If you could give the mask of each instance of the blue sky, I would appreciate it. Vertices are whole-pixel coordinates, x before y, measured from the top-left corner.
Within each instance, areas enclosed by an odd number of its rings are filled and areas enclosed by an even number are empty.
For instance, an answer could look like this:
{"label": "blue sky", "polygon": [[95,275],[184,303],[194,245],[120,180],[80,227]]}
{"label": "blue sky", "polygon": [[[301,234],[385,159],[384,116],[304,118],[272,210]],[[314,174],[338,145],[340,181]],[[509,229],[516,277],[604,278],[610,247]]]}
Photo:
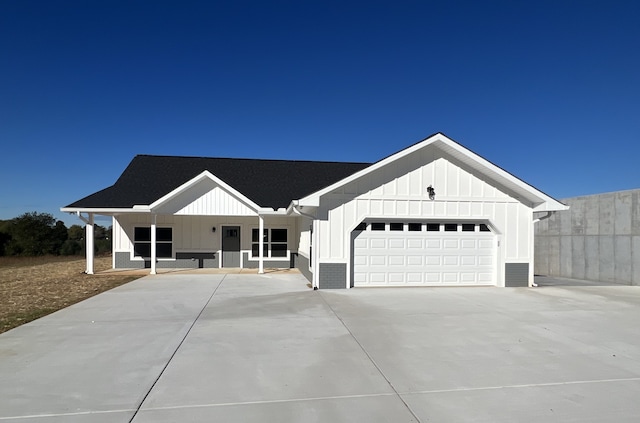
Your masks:
{"label": "blue sky", "polygon": [[0,15],[0,220],[31,211],[50,213],[68,225],[81,223],[77,218],[60,213],[59,208],[114,183],[134,155],[145,154],[345,161],[375,161],[439,131],[550,195],[560,198],[640,187],[640,1],[375,1],[67,1],[1,0]]}

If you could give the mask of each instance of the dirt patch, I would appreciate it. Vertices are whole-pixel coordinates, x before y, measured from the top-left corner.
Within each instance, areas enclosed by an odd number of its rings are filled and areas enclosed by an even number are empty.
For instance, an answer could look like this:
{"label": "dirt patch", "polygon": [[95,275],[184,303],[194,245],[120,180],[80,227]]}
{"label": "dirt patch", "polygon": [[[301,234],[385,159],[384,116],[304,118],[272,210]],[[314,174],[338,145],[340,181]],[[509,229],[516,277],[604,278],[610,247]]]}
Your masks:
{"label": "dirt patch", "polygon": [[[100,293],[136,279],[144,275],[120,274],[104,274],[88,275],[84,273],[86,265],[84,259],[59,257],[14,258],[0,257],[0,333],[4,332]],[[101,272],[111,268],[112,260],[110,255],[95,258],[94,267],[95,272]]]}

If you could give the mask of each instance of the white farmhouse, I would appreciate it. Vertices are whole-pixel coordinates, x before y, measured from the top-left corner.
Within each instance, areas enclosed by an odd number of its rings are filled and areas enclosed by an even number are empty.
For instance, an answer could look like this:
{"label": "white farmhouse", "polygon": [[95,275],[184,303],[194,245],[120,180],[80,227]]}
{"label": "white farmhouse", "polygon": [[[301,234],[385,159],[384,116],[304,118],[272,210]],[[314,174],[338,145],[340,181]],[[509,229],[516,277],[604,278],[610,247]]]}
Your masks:
{"label": "white farmhouse", "polygon": [[[113,268],[148,268],[153,275],[161,268],[257,268],[260,273],[266,268],[298,268],[317,289],[367,286],[452,286],[469,285],[530,286],[533,282],[534,236],[534,212],[553,212],[569,208],[440,133],[374,163],[356,163],[159,156],[140,155],[135,157],[115,184],[62,208],[64,212],[75,213],[87,223],[87,239],[91,241],[95,214],[113,216]],[[87,248],[87,273],[93,273],[93,247]]]}

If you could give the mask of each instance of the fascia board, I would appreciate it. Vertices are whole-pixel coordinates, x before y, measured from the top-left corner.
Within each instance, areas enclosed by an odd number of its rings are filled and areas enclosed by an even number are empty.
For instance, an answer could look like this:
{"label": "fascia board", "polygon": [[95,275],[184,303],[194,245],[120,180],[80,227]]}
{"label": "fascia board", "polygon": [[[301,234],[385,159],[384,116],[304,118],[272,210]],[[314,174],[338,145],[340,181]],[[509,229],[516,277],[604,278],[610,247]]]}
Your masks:
{"label": "fascia board", "polygon": [[147,208],[143,209],[136,209],[134,205],[134,208],[86,208],[64,207],[59,210],[65,213],[78,213],[76,212],[84,213],[107,214],[112,214],[135,213],[147,213],[151,211]]}
{"label": "fascia board", "polygon": [[258,214],[263,216],[268,215],[274,215],[283,216],[287,215],[287,209],[281,208],[277,210],[275,210],[271,208],[261,208],[258,210]]}
{"label": "fascia board", "polygon": [[299,200],[297,204],[304,206],[318,207],[319,205],[320,197],[344,185],[360,178],[399,159],[416,151],[438,140],[443,134],[438,133],[399,152],[385,158],[375,163],[370,166],[355,173],[323,189],[309,195]]}
{"label": "fascia board", "polygon": [[262,208],[256,204],[241,193],[208,171],[206,170],[189,181],[186,182],[169,193],[149,205],[150,210],[161,206],[183,192],[185,192],[199,182],[207,178],[211,180],[228,192],[246,204],[255,211],[257,212]]}
{"label": "fascia board", "polygon": [[559,210],[565,210],[565,205],[544,193],[484,158],[473,152],[465,148],[456,142],[443,135],[442,142],[448,147],[469,158],[479,164],[484,168],[493,173],[493,175],[478,169],[480,171],[492,179],[502,179],[514,185],[528,193],[531,197],[527,198],[534,204],[534,210],[546,204],[544,211]]}
{"label": "fascia board", "polygon": [[546,202],[539,205],[533,208],[533,212],[558,211],[562,211],[571,209],[570,208],[570,206],[566,205],[555,200],[552,201],[554,202]]}
{"label": "fascia board", "polygon": [[306,206],[318,207],[322,196],[342,186],[366,175],[399,159],[406,156],[431,144],[440,143],[449,148],[454,150],[480,165],[477,169],[480,173],[486,174],[486,176],[498,181],[501,179],[508,184],[513,184],[528,194],[529,199],[536,209],[542,207],[546,210],[565,210],[564,205],[489,161],[459,144],[442,133],[437,133],[428,138],[409,147],[399,152],[387,157],[360,171],[319,191],[311,194],[299,200],[298,204]]}

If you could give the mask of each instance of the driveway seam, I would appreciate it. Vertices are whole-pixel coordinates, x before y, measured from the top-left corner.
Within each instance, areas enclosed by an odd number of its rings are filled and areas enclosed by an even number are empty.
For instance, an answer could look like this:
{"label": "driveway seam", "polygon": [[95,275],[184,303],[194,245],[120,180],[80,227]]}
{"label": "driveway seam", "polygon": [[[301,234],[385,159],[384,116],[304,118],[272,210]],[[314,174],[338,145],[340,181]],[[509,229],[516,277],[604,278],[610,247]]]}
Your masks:
{"label": "driveway seam", "polygon": [[129,423],[132,423],[135,418],[148,397],[154,388],[181,347],[190,333],[196,323],[199,319],[206,308],[217,291],[227,275],[225,274],[216,287],[213,292],[196,317],[193,321],[174,351],[169,358],[153,383],[146,393],[129,421]]}
{"label": "driveway seam", "polygon": [[547,387],[560,386],[579,385],[590,384],[609,383],[632,382],[636,382],[640,381],[640,377],[634,377],[630,378],[599,379],[591,380],[583,380],[569,381],[524,384],[502,385],[478,387],[461,388],[426,390],[403,392],[402,395],[421,394],[433,394],[448,393],[465,392],[508,389],[519,389],[526,388]]}
{"label": "driveway seam", "polygon": [[343,320],[336,312],[320,292],[319,291],[319,295],[323,301],[340,322],[357,344],[381,375],[391,388],[395,394],[418,423],[421,423],[421,421],[392,383],[387,377],[372,357],[366,350],[357,338]]}
{"label": "driveway seam", "polygon": [[145,411],[151,411],[174,410],[182,409],[205,408],[252,405],[290,403],[335,400],[348,399],[371,398],[391,396],[395,396],[395,393],[379,393],[377,394],[343,395],[335,396],[312,397],[283,399],[263,400],[259,400],[236,402],[219,403],[199,404],[190,404],[170,406],[145,408]]}

